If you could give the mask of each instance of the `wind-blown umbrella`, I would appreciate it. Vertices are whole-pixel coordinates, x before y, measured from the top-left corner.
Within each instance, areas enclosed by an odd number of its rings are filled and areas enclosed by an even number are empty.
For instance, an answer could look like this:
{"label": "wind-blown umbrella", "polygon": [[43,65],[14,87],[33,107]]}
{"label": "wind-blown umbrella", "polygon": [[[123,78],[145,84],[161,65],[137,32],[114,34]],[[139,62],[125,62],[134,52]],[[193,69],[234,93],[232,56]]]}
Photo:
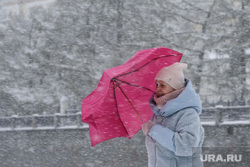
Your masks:
{"label": "wind-blown umbrella", "polygon": [[158,71],[162,68],[170,65],[181,60],[182,54],[176,51],[162,47],[149,49],[137,52],[131,59],[122,65],[104,71],[100,81],[95,90],[82,101],[82,121],[89,124],[89,130],[91,141],[91,145],[94,146],[103,141],[118,137],[123,137],[132,138],[140,129],[144,121],[146,122],[152,117],[152,112],[148,103],[149,99],[155,90],[154,78]]}

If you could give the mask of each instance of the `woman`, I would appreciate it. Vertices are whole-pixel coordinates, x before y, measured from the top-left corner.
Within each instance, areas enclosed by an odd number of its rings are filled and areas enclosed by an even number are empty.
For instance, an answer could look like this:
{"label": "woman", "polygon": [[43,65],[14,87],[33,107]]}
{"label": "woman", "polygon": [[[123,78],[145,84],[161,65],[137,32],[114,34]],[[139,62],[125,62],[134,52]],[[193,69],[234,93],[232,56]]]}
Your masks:
{"label": "woman", "polygon": [[142,125],[143,132],[146,136],[146,146],[148,154],[148,167],[202,167],[203,165],[200,158],[201,148],[204,138],[204,130],[200,122],[199,116],[201,113],[201,101],[199,96],[192,87],[192,84],[190,80],[184,78],[183,69],[187,69],[187,64],[181,63],[175,63],[172,65],[164,68],[159,71],[155,78],[156,87],[156,91],[149,101],[150,106],[153,112],[153,115],[150,121]]}

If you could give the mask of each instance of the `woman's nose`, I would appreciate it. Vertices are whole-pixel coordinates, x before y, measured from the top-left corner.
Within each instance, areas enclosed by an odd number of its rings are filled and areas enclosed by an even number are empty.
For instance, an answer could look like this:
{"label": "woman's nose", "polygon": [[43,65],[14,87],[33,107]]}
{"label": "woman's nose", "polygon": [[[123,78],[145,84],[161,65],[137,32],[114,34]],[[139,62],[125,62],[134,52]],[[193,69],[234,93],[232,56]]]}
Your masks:
{"label": "woman's nose", "polygon": [[156,88],[156,91],[159,91],[160,89],[160,87],[158,85]]}

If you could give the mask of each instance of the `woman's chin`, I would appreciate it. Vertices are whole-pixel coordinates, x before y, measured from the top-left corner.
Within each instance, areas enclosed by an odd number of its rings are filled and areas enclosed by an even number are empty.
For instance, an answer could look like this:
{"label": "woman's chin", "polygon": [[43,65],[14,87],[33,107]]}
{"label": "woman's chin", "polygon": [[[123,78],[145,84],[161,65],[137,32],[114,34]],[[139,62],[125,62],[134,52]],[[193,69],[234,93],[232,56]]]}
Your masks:
{"label": "woman's chin", "polygon": [[162,96],[163,96],[163,94],[159,95],[156,94],[157,98],[158,98]]}

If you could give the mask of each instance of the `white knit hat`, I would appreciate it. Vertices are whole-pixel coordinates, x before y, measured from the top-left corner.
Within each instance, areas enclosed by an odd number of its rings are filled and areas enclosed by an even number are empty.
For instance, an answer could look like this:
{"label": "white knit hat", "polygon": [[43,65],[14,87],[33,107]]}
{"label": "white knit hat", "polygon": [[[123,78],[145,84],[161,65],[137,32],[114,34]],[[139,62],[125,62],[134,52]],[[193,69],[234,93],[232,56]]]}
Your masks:
{"label": "white knit hat", "polygon": [[188,65],[184,63],[180,63],[178,62],[169,66],[162,68],[157,74],[155,78],[155,80],[161,80],[167,83],[172,87],[175,89],[179,89],[183,87],[184,87],[185,82],[184,79],[183,69],[185,69],[189,66]]}

